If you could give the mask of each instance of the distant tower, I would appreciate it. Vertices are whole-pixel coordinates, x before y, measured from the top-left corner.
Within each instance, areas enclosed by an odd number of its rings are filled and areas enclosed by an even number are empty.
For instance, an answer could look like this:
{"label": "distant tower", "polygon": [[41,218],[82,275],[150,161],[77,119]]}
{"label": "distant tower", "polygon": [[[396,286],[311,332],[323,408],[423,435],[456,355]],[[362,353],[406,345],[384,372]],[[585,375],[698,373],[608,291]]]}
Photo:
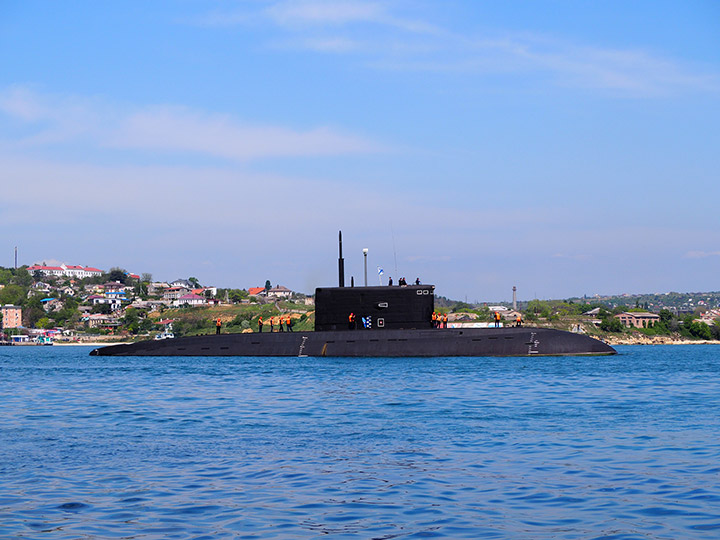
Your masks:
{"label": "distant tower", "polygon": [[513,293],[513,301],[512,299],[513,310],[517,311],[517,304],[516,293],[517,289],[514,285],[512,289]]}
{"label": "distant tower", "polygon": [[18,249],[16,245],[15,250],[15,263],[14,267],[16,271],[17,269],[17,249]]}

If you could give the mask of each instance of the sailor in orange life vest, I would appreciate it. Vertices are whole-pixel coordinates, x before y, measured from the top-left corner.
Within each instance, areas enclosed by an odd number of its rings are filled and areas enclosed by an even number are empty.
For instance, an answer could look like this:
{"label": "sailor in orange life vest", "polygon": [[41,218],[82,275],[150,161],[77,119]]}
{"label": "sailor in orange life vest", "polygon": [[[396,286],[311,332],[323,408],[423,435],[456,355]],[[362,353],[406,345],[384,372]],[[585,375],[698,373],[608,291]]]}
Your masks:
{"label": "sailor in orange life vest", "polygon": [[263,321],[262,317],[260,316],[258,320],[258,332],[261,333],[262,333]]}
{"label": "sailor in orange life vest", "polygon": [[433,312],[432,315],[432,324],[433,328],[436,328],[437,326],[437,316],[436,312]]}
{"label": "sailor in orange life vest", "polygon": [[350,330],[354,330],[355,328],[355,314],[351,312],[348,318],[348,329]]}
{"label": "sailor in orange life vest", "polygon": [[281,314],[278,318],[278,322],[279,332],[284,332],[283,324],[284,320],[282,315]]}
{"label": "sailor in orange life vest", "polygon": [[216,335],[219,335],[221,332],[221,327],[222,323],[220,318],[217,318],[216,323]]}
{"label": "sailor in orange life vest", "polygon": [[286,319],[286,324],[287,330],[288,332],[292,332],[292,321],[290,315],[288,315]]}
{"label": "sailor in orange life vest", "polygon": [[446,312],[443,316],[442,322],[443,324],[443,328],[447,328],[448,318],[448,316]]}
{"label": "sailor in orange life vest", "polygon": [[500,327],[500,323],[501,317],[499,312],[495,310],[494,315],[495,327]]}
{"label": "sailor in orange life vest", "polygon": [[522,325],[522,317],[519,313],[516,317],[516,327],[521,327]]}
{"label": "sailor in orange life vest", "polygon": [[274,330],[274,317],[271,317],[270,320],[270,328],[271,334]]}

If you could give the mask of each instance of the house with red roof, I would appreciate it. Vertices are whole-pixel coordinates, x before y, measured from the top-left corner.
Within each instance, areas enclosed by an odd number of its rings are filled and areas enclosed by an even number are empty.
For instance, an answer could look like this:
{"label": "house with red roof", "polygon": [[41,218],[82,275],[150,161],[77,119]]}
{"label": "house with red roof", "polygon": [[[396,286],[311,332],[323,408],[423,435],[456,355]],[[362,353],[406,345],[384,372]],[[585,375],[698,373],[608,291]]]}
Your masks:
{"label": "house with red roof", "polygon": [[59,266],[49,266],[42,264],[44,265],[33,265],[27,268],[29,273],[39,272],[44,275],[49,276],[83,278],[100,276],[102,271],[93,267],[86,267],[75,265],[68,265],[62,264]]}

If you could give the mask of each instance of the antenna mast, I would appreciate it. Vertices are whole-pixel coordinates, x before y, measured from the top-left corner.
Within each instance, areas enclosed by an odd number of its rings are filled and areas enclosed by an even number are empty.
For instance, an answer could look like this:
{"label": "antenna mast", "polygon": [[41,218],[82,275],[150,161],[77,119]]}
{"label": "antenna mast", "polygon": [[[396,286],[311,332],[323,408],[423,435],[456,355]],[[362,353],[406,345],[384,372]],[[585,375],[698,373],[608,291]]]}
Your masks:
{"label": "antenna mast", "polygon": [[343,232],[339,231],[339,256],[338,260],[339,282],[339,287],[344,287],[344,261],[342,253],[342,233]]}

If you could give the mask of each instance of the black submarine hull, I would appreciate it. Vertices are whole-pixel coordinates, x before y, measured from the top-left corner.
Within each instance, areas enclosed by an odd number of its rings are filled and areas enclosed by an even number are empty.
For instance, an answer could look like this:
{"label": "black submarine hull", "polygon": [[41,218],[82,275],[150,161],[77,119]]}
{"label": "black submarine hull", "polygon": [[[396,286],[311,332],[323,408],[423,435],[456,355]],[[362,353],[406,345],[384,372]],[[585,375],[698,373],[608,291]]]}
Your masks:
{"label": "black submarine hull", "polygon": [[617,354],[613,348],[601,341],[587,336],[553,329],[527,327],[509,328],[421,329],[389,329],[268,333],[252,333],[197,336],[115,345],[94,349],[90,354],[96,356],[212,356],[355,357],[430,357],[453,356],[552,356],[607,355]]}

